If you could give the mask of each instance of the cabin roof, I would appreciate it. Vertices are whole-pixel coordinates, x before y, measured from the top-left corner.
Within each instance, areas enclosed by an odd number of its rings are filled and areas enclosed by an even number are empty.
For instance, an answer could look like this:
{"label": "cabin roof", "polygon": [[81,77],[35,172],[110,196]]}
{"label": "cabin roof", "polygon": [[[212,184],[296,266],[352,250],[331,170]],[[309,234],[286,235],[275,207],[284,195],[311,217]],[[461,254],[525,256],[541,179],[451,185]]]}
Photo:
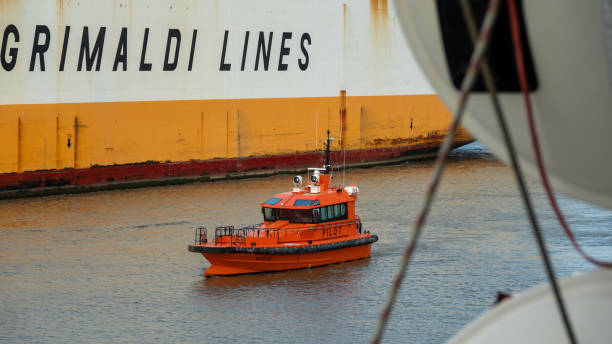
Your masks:
{"label": "cabin roof", "polygon": [[[261,204],[262,207],[277,208],[306,209],[314,208],[327,205],[355,201],[357,197],[349,196],[345,190],[338,186],[330,188],[319,193],[299,192],[286,192],[277,194]],[[311,200],[310,205],[295,205],[295,202],[301,200]],[[272,199],[279,199],[275,203],[271,204],[274,200]]]}

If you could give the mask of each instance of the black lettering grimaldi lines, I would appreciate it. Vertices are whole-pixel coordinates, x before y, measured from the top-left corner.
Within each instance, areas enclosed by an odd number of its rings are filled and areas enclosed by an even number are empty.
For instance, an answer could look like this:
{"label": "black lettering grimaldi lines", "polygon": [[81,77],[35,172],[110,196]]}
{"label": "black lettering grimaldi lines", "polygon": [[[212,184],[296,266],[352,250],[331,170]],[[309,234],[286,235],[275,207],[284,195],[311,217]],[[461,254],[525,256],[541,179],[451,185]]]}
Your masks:
{"label": "black lettering grimaldi lines", "polygon": [[287,71],[291,65],[296,63],[301,71],[306,71],[309,65],[310,58],[308,50],[312,42],[310,34],[306,32],[301,34],[300,43],[301,56],[298,58],[291,56],[291,40],[293,36],[293,32],[288,31],[282,32],[280,39],[276,38],[276,44],[274,40],[274,32],[268,32],[260,31],[255,42],[256,46],[254,53],[249,54],[249,47],[250,31],[244,31],[244,38],[242,42],[232,42],[232,31],[225,30],[223,38],[223,42],[220,57],[219,71],[231,71],[232,64],[228,52],[237,49],[232,49],[233,45],[242,43],[242,53],[241,58],[240,71],[245,71],[249,55],[253,66],[253,71],[261,71],[263,66],[263,71],[269,71],[271,57],[274,56],[273,51],[278,52],[278,71]]}
{"label": "black lettering grimaldi lines", "polygon": [[[114,72],[143,71],[161,70],[171,72],[179,70],[192,71],[198,64],[214,62],[221,72],[231,72],[233,67],[235,72],[267,72],[295,70],[305,71],[309,68],[313,40],[309,32],[293,32],[289,30],[269,31],[250,30],[236,31],[225,29],[220,32],[208,32],[198,35],[198,29],[179,28],[119,27],[58,25],[53,27],[47,23],[39,23],[28,29],[14,24],[0,25],[1,48],[0,53],[1,72],[11,72],[17,70],[28,70],[32,72],[44,72],[50,68],[62,72],[66,70],[77,71],[99,71],[110,70]],[[183,44],[183,53],[180,47],[185,33],[188,47]],[[57,51],[50,50],[52,42],[58,42]],[[18,59],[19,53],[24,54],[30,59]],[[210,51],[211,46],[219,47],[217,51]],[[23,37],[23,32],[28,32],[31,36]],[[205,44],[202,48],[196,49],[200,44]],[[206,67],[195,70],[207,70]]]}
{"label": "black lettering grimaldi lines", "polygon": [[[178,64],[178,60],[181,40],[181,35],[179,29],[169,29],[167,38],[163,71],[171,71],[175,70]],[[175,43],[174,57],[173,62],[169,62],[169,55],[171,47],[171,42],[174,41]]]}
{"label": "black lettering grimaldi lines", "polygon": [[106,27],[101,27],[98,32],[98,33],[93,49],[90,50],[89,37],[89,31],[86,25],[83,30],[78,63],[77,72],[82,70],[83,57],[85,56],[86,70],[91,71],[93,67],[94,62],[96,62],[96,71],[100,70],[101,59],[103,50]]}
{"label": "black lettering grimaldi lines", "polygon": [[308,33],[304,33],[301,38],[301,49],[304,56],[304,60],[300,59],[298,60],[299,68],[303,71],[307,69],[309,64],[309,55],[307,50],[306,49],[305,43],[307,42],[310,47],[311,43],[311,38],[309,34]]}
{"label": "black lettering grimaldi lines", "polygon": [[241,66],[241,71],[244,71],[245,67],[246,58],[247,54],[248,43],[249,39],[250,31],[246,31],[245,34],[244,44],[243,51]]}
{"label": "black lettering grimaldi lines", "polygon": [[120,37],[114,60],[113,67],[112,71],[117,71],[118,64],[122,62],[123,71],[127,71],[127,28],[123,27],[121,31]]}
{"label": "black lettering grimaldi lines", "polygon": [[269,32],[269,41],[268,46],[266,51],[265,43],[265,39],[264,32],[259,32],[259,38],[257,48],[255,67],[256,72],[259,66],[259,62],[260,52],[263,52],[263,62],[264,68],[267,72],[269,63],[270,56],[270,52],[272,45],[273,32]]}
{"label": "black lettering grimaldi lines", "polygon": [[[45,66],[44,53],[48,50],[50,42],[50,32],[49,28],[45,25],[37,25],[35,30],[34,39],[31,57],[29,71],[34,71],[35,63],[37,54],[40,58],[40,70],[45,72]],[[41,35],[44,36],[42,45],[40,42]]]}
{"label": "black lettering grimaldi lines", "polygon": [[66,53],[68,45],[70,30],[70,26],[66,26],[64,32],[64,36],[61,54],[60,65],[59,67],[59,71],[63,71],[64,69],[66,57]]}
{"label": "black lettering grimaldi lines", "polygon": [[229,71],[231,68],[231,64],[225,62],[226,51],[229,32],[228,30],[225,30],[223,42],[223,43],[220,66],[220,71]]}
{"label": "black lettering grimaldi lines", "polygon": [[189,61],[188,66],[188,71],[190,71],[192,70],[194,54],[195,50],[195,46],[197,35],[197,29],[194,29],[193,32],[192,37],[192,41],[191,45]]}
{"label": "black lettering grimaldi lines", "polygon": [[149,33],[149,28],[145,28],[144,33],[142,48],[141,55],[139,71],[151,71],[152,69],[152,65],[151,63],[147,63],[145,62],[148,39]]}
{"label": "black lettering grimaldi lines", "polygon": [[9,44],[9,40],[11,40],[15,43],[19,43],[19,32],[16,26],[10,23],[5,29],[3,34],[1,47],[0,52],[0,61],[4,70],[6,71],[10,71],[14,68],[17,61],[18,48],[14,47],[9,47],[8,58],[7,60],[7,47]]}
{"label": "black lettering grimaldi lines", "polygon": [[290,51],[290,48],[286,47],[285,48],[286,40],[292,39],[291,38],[293,33],[289,32],[283,32],[281,44],[279,60],[278,69],[280,71],[286,71],[288,67],[287,63],[283,63],[283,57],[289,55]]}

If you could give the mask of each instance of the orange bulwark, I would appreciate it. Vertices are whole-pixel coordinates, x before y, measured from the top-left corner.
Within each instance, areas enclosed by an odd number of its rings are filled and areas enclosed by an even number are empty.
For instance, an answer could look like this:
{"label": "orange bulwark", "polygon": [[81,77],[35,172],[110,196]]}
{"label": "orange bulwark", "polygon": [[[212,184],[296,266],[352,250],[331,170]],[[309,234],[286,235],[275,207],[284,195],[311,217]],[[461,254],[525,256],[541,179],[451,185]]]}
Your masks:
{"label": "orange bulwark", "polygon": [[310,169],[313,173],[310,177],[311,184],[302,189],[300,176],[294,177],[294,187],[292,191],[278,194],[261,204],[264,221],[261,225],[239,228],[231,226],[216,228],[213,239],[208,243],[206,228],[197,228],[195,244],[189,246],[189,251],[201,253],[212,264],[205,272],[205,276],[239,274],[307,268],[370,257],[371,251],[371,244],[377,241],[378,237],[362,229],[361,220],[355,213],[355,203],[358,193],[358,187],[352,184],[344,188],[340,186],[331,186],[331,169],[329,163],[329,139],[325,167]]}

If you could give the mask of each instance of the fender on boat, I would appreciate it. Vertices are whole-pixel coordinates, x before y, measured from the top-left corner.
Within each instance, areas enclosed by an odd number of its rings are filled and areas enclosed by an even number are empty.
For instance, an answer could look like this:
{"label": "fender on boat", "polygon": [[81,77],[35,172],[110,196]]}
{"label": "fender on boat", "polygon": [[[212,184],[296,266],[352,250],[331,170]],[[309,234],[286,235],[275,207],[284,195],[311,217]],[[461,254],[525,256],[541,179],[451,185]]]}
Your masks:
{"label": "fender on boat", "polygon": [[215,247],[196,245],[189,245],[189,252],[206,253],[242,253],[265,254],[293,254],[312,253],[338,249],[375,243],[378,239],[377,235],[373,235],[369,237],[346,241],[315,245],[291,247],[236,247],[232,246],[224,247]]}

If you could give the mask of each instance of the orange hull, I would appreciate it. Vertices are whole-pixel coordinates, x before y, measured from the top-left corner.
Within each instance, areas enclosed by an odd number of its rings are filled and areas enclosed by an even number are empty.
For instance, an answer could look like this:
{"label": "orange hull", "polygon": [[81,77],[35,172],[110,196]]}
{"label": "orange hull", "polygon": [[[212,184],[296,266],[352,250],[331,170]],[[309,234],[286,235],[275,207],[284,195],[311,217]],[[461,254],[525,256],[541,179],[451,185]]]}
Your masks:
{"label": "orange hull", "polygon": [[268,271],[277,271],[307,268],[360,259],[366,258],[371,255],[371,244],[356,246],[320,252],[292,254],[265,254],[243,253],[202,253],[205,258],[211,262],[211,266],[205,271],[205,276],[247,274]]}

